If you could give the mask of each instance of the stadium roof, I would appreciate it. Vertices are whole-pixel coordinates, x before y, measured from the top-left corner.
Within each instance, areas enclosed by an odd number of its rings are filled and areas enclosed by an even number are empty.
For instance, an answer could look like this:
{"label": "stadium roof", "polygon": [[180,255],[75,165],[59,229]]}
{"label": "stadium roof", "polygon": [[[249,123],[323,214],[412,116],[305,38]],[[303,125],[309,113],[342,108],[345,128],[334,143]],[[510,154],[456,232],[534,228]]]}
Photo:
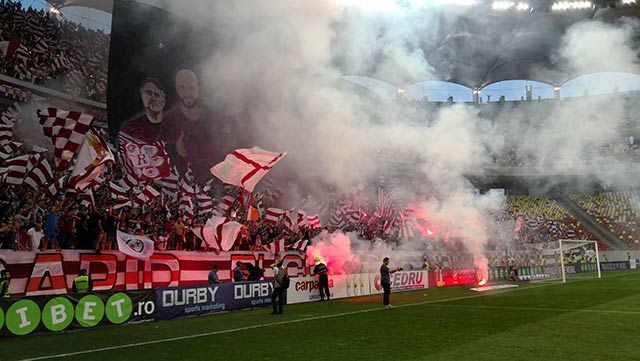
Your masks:
{"label": "stadium roof", "polygon": [[[552,61],[553,54],[560,47],[562,36],[568,27],[580,21],[591,20],[614,21],[623,17],[640,17],[640,7],[638,3],[624,4],[630,2],[623,0],[564,1],[564,3],[578,3],[589,4],[588,8],[559,11],[554,8],[554,0],[531,0],[526,3],[527,8],[519,10],[515,8],[520,2],[476,0],[476,4],[467,8],[457,17],[443,16],[442,21],[436,25],[439,29],[434,40],[420,44],[428,64],[434,67],[436,74],[444,74],[438,79],[403,79],[402,82],[412,82],[425,80],[444,80],[464,85],[473,88],[482,88],[489,84],[505,80],[522,79],[538,81],[550,84],[562,84],[568,80],[581,74],[569,74],[561,71]],[[111,12],[113,8],[113,0],[47,0],[56,7],[73,6],[85,6]],[[203,23],[198,17],[203,15],[190,10],[188,5],[178,15]],[[164,0],[138,0],[167,10],[169,2]],[[497,10],[494,3],[511,4],[512,8]],[[359,75],[367,76],[375,73],[377,69],[363,69]],[[619,71],[603,63],[601,68],[596,71]],[[398,79],[380,79],[397,85]],[[172,11],[177,11],[173,5]]]}

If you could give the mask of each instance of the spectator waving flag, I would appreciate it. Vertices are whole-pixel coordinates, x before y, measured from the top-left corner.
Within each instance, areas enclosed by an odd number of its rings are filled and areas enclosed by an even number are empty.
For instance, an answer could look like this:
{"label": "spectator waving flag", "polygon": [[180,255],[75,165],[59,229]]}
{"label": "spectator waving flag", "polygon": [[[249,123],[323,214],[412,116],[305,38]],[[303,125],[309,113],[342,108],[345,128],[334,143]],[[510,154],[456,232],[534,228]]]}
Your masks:
{"label": "spectator waving flag", "polygon": [[58,169],[63,170],[69,167],[74,156],[84,141],[93,118],[91,115],[70,111],[62,110],[54,108],[49,108],[45,110],[39,110],[38,114],[45,136],[50,138],[54,149],[55,163]]}
{"label": "spectator waving flag", "polygon": [[280,153],[270,152],[257,147],[249,149],[239,149],[226,156],[224,161],[217,164],[211,168],[211,173],[225,183],[231,184],[253,193],[254,187],[287,153]]}
{"label": "spectator waving flag", "polygon": [[154,242],[148,238],[144,236],[139,236],[126,233],[117,230],[117,236],[118,250],[123,253],[129,256],[140,259],[146,259],[150,258],[153,253],[154,249]]}
{"label": "spectator waving flag", "polygon": [[108,162],[113,162],[114,158],[105,141],[90,129],[87,133],[83,144],[78,155],[73,171],[69,180],[69,187],[73,187],[77,190],[82,190],[94,182],[99,176]]}

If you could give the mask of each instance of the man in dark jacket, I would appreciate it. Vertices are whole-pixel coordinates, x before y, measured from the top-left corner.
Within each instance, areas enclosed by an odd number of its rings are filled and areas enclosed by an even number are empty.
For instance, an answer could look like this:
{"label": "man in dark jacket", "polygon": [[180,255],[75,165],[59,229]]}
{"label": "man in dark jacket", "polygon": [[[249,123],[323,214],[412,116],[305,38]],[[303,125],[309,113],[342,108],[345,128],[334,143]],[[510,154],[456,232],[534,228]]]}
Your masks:
{"label": "man in dark jacket", "polygon": [[313,272],[316,275],[318,275],[319,285],[319,289],[321,300],[322,302],[326,296],[327,300],[331,299],[330,298],[330,293],[328,281],[328,269],[326,265],[322,263],[319,257],[314,257],[315,265]]}

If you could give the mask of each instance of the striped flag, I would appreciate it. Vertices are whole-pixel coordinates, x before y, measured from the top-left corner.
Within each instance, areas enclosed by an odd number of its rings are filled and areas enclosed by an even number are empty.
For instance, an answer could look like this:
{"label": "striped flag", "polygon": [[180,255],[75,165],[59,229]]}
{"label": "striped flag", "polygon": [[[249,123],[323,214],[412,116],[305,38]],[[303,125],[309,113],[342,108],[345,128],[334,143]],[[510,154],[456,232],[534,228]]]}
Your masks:
{"label": "striped flag", "polygon": [[297,215],[297,226],[300,227],[304,227],[308,225],[308,221],[307,219],[306,212],[302,210],[299,209]]}
{"label": "striped flag", "polygon": [[286,152],[282,153],[269,152],[258,147],[254,147],[250,149],[238,149],[225,157],[225,160],[217,164],[211,168],[211,173],[218,178],[224,183],[231,184],[242,188],[252,193],[256,185],[286,154]]}
{"label": "striped flag", "polygon": [[160,195],[160,193],[154,188],[150,185],[147,185],[134,199],[133,201],[135,205],[140,206],[151,203],[154,199]]}
{"label": "striped flag", "polygon": [[[0,117],[1,122],[7,125],[13,126],[22,112],[20,105],[16,101],[13,105],[3,111],[2,115]],[[9,97],[8,91],[5,87],[5,96]]]}
{"label": "striped flag", "polygon": [[179,209],[182,210],[184,215],[189,218],[193,218],[195,216],[193,208],[192,198],[186,195],[183,195],[180,200]]}
{"label": "striped flag", "polygon": [[23,182],[29,185],[36,190],[40,189],[41,187],[50,182],[54,179],[53,173],[47,159],[42,159],[42,161],[38,162],[32,170],[28,174]]}
{"label": "striped flag", "polygon": [[119,182],[122,187],[126,190],[128,191],[133,188],[137,186],[139,184],[137,180],[131,175],[128,172]]}
{"label": "striped flag", "polygon": [[66,177],[65,175],[54,182],[44,189],[45,194],[46,194],[52,197],[56,196],[60,191],[64,189]]}
{"label": "striped flag", "polygon": [[281,220],[285,213],[285,211],[281,209],[272,207],[267,209],[265,218],[267,222],[273,225],[274,225],[279,221]]}
{"label": "striped flag", "polygon": [[58,169],[63,170],[69,167],[73,158],[84,141],[94,116],[77,112],[62,110],[54,108],[48,108],[46,111],[38,110],[38,114],[45,136],[50,137],[54,150],[55,162]]}
{"label": "striped flag", "polygon": [[127,190],[119,185],[113,182],[109,182],[110,191],[111,193],[111,197],[114,199],[126,199],[128,198],[127,194]]}
{"label": "striped flag", "polygon": [[177,194],[179,186],[179,179],[176,168],[173,168],[169,176],[165,177],[166,178],[161,179],[162,191],[165,194],[173,198],[175,198]]}
{"label": "striped flag", "polygon": [[13,126],[11,125],[4,124],[0,124],[0,144],[2,144],[9,143],[13,138]]}
{"label": "striped flag", "polygon": [[314,229],[321,228],[321,223],[318,214],[317,214],[313,216],[307,216],[307,221],[310,227]]}
{"label": "striped flag", "polygon": [[215,208],[218,213],[223,214],[227,214],[227,213],[232,206],[236,199],[232,196],[228,195],[226,197],[225,195]]}
{"label": "striped flag", "polygon": [[199,211],[200,214],[204,214],[212,212],[214,207],[213,204],[212,198],[203,193],[199,193],[196,198],[197,198],[197,202]]}
{"label": "striped flag", "polygon": [[284,219],[284,230],[289,233],[292,233],[297,230],[298,226],[297,225],[297,213],[295,213],[295,208],[290,209],[290,210],[285,212]]}
{"label": "striped flag", "polygon": [[18,185],[23,183],[23,180],[27,173],[29,164],[30,155],[24,155],[7,160],[4,165],[7,169],[5,183]]}
{"label": "striped flag", "polygon": [[12,141],[3,145],[2,146],[2,150],[6,153],[11,155],[12,154],[19,151],[21,146],[22,146],[22,143]]}
{"label": "striped flag", "polygon": [[291,250],[296,250],[301,252],[305,252],[307,247],[309,243],[309,240],[299,240],[297,241],[288,247]]}
{"label": "striped flag", "polygon": [[284,252],[286,248],[285,246],[285,242],[284,238],[279,240],[275,241],[266,245],[263,245],[263,249],[268,252],[274,254]]}

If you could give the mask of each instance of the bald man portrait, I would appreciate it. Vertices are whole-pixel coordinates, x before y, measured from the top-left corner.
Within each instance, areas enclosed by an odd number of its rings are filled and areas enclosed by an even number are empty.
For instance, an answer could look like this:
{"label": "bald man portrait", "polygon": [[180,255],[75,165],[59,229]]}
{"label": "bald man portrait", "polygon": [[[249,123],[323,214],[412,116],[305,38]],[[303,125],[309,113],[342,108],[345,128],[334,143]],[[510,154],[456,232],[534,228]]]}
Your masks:
{"label": "bald man portrait", "polygon": [[179,172],[183,174],[189,165],[198,181],[207,181],[213,177],[209,171],[212,166],[224,159],[225,151],[221,145],[225,136],[226,127],[217,120],[200,105],[200,88],[197,76],[192,70],[182,69],[176,72],[175,81],[175,90],[180,103],[173,109],[166,113],[163,122],[163,138],[167,140],[169,144],[175,144],[175,151],[170,151],[172,158],[172,164],[177,166]]}

